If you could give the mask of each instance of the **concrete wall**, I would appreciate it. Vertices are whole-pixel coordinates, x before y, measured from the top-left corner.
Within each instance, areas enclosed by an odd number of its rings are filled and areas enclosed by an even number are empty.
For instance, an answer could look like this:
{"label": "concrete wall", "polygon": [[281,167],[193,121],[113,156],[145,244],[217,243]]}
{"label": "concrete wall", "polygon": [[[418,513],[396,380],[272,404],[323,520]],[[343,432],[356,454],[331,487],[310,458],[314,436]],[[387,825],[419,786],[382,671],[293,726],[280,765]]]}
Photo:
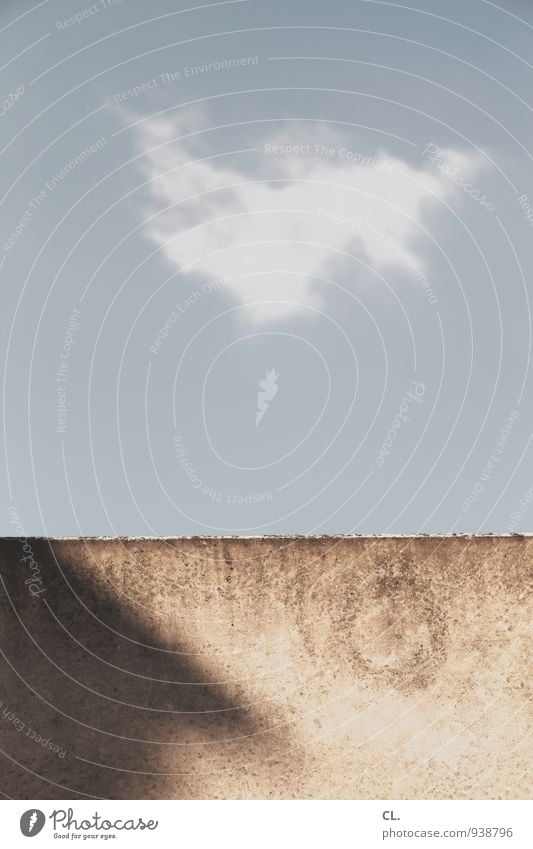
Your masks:
{"label": "concrete wall", "polygon": [[531,588],[533,539],[520,537],[314,538],[265,538],[261,539],[65,540],[0,540],[0,727],[2,758],[0,790],[12,798],[428,798],[525,798],[529,792],[527,769],[531,761]]}

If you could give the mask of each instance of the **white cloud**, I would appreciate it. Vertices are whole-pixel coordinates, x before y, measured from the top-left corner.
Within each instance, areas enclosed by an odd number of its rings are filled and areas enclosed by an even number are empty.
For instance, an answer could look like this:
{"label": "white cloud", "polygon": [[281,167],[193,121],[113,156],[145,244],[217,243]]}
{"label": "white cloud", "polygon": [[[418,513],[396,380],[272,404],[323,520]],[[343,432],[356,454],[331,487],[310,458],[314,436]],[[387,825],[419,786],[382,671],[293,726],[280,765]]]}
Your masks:
{"label": "white cloud", "polygon": [[[275,302],[244,311],[247,319],[259,324],[295,313],[303,303],[322,308],[326,284],[313,280],[313,275],[328,276],[328,270],[339,265],[339,251],[348,251],[381,273],[396,266],[405,274],[405,258],[386,246],[388,238],[407,249],[422,270],[424,260],[409,248],[419,231],[424,205],[434,203],[457,188],[448,179],[422,160],[420,170],[402,160],[377,153],[374,158],[362,156],[327,128],[314,130],[312,139],[303,127],[292,128],[267,140],[267,145],[307,145],[300,154],[260,147],[257,152],[226,156],[215,150],[215,158],[207,158],[206,151],[191,153],[192,145],[173,140],[180,136],[174,119],[157,119],[141,122],[135,130],[139,150],[146,152],[142,160],[145,176],[151,179],[148,203],[144,211],[146,220],[145,234],[162,250],[171,264],[210,279],[233,274],[238,279],[229,289],[240,304],[263,300]],[[323,144],[335,151],[334,155],[316,154],[314,144]],[[348,260],[352,279],[356,282],[362,266]],[[478,169],[475,161],[463,155],[462,168]],[[250,177],[250,163],[257,163],[257,170]]]}

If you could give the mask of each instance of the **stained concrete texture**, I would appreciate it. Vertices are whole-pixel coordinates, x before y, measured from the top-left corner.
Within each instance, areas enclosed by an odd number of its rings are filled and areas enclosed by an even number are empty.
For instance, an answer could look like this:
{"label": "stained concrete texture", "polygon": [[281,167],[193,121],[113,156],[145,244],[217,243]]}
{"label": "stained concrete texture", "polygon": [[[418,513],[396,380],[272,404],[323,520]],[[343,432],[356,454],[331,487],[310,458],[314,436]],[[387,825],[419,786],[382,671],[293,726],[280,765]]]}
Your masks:
{"label": "stained concrete texture", "polygon": [[531,605],[533,537],[311,537],[0,541],[0,679],[1,791],[11,798],[407,798],[502,799],[527,798],[531,787]]}

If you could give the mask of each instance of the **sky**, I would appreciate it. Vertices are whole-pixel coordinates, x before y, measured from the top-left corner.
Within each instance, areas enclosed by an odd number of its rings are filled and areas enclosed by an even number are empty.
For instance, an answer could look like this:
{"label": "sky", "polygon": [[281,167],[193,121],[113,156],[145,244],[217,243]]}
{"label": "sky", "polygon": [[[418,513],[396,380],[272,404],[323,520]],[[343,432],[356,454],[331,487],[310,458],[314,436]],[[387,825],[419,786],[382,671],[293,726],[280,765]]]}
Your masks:
{"label": "sky", "polygon": [[533,531],[531,311],[533,268],[533,8],[526,0],[398,3],[378,0],[184,3],[179,1],[3,2],[0,12],[0,250],[2,414],[0,533],[36,535],[168,535],[525,533]]}

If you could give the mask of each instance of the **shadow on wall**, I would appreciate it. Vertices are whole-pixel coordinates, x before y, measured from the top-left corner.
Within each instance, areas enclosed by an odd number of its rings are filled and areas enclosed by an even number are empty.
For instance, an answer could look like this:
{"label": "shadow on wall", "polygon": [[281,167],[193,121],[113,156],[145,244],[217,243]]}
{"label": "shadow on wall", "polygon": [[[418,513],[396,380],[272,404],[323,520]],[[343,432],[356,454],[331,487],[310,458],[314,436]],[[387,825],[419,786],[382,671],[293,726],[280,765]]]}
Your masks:
{"label": "shadow on wall", "polygon": [[408,799],[413,798],[526,798],[530,788],[531,736],[532,537],[311,537],[42,540],[0,540],[0,746],[2,750],[1,792],[13,798],[318,798]]}
{"label": "shadow on wall", "polygon": [[[253,709],[241,706],[230,693],[231,685],[211,683],[201,659],[190,654],[187,645],[157,648],[158,636],[150,621],[150,611],[143,612],[126,600],[120,601],[79,562],[56,559],[52,542],[29,538],[27,554],[39,567],[30,571],[31,559],[21,564],[22,544],[19,540],[0,541],[0,623],[1,645],[0,668],[0,728],[3,796],[14,798],[176,798],[204,797],[207,778],[218,772],[218,781],[231,792],[231,777],[219,774],[231,770],[233,776],[243,758],[265,757]],[[247,782],[241,777],[241,789]]]}

